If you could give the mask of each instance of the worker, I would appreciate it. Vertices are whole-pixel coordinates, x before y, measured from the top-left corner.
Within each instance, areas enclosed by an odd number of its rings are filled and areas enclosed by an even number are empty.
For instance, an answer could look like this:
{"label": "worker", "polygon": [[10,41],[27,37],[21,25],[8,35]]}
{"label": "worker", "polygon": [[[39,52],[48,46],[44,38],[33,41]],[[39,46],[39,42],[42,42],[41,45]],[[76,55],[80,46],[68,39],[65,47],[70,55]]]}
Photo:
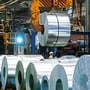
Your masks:
{"label": "worker", "polygon": [[49,54],[49,59],[50,59],[54,58],[54,54],[52,50]]}
{"label": "worker", "polygon": [[0,90],[3,90],[1,80],[0,82]]}

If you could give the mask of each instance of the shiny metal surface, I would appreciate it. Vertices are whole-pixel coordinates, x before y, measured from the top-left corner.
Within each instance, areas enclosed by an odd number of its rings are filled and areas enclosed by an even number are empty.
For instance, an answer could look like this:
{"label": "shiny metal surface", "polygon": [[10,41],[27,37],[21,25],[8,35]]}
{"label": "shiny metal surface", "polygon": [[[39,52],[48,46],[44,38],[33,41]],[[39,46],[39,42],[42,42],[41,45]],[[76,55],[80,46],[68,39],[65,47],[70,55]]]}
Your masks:
{"label": "shiny metal surface", "polygon": [[66,46],[68,43],[70,36],[71,29],[70,20],[67,14],[65,12],[64,14],[60,13],[45,13],[45,15],[42,15],[46,17],[43,17],[45,21],[44,22],[44,32],[38,32],[39,40],[41,45],[44,46]]}

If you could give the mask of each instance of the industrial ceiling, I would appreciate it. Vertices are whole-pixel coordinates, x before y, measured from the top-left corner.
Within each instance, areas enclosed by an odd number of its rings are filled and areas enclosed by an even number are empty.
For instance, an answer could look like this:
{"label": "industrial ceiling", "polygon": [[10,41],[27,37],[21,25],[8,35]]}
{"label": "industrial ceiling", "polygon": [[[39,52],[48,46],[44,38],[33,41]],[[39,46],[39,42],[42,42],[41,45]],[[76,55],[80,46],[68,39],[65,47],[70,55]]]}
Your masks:
{"label": "industrial ceiling", "polygon": [[[31,0],[0,0],[0,11],[8,10],[9,11],[14,11],[14,10],[19,13],[20,11],[20,13],[23,12],[27,11],[28,9],[29,11],[29,5],[30,7]],[[23,11],[23,10],[24,10],[24,11]]]}

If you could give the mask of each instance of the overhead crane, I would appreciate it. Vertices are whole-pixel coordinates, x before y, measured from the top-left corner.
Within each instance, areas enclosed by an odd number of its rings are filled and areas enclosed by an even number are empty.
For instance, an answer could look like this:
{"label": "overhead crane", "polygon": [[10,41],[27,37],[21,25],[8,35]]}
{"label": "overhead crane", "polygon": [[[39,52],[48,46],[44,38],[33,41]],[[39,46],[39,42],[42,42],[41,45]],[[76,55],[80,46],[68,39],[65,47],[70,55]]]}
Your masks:
{"label": "overhead crane", "polygon": [[31,4],[30,11],[31,9],[31,22],[34,30],[37,31],[43,31],[43,29],[44,29],[42,25],[39,24],[39,20],[40,14],[43,9],[45,9],[44,11],[44,13],[46,9],[47,11],[49,8],[67,8],[71,6],[72,6],[72,0],[33,0]]}
{"label": "overhead crane", "polygon": [[[41,25],[40,22],[40,15],[44,12],[48,12],[49,13],[53,8],[56,12],[54,13],[58,13],[58,10],[60,13],[60,10],[70,8],[68,7],[72,7],[73,1],[74,0],[32,0],[32,2],[30,6],[31,18],[31,23],[34,31],[35,30],[37,32],[41,32],[42,34],[45,30],[44,25]],[[66,12],[61,12],[64,13]],[[32,46],[34,46],[33,44]]]}

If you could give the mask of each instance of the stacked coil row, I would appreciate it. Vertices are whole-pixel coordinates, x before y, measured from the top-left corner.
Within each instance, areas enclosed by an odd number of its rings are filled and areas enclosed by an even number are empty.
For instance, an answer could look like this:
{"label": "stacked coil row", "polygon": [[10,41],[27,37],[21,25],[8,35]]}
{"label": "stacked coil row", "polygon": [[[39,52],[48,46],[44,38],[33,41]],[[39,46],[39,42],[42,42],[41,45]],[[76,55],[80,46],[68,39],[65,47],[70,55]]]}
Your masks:
{"label": "stacked coil row", "polygon": [[[59,58],[57,59],[45,59],[40,55],[21,55],[17,56],[11,55],[7,55],[5,56],[1,56],[0,58],[2,63],[1,64],[1,79],[4,90],[6,85],[6,84],[8,80],[15,84],[16,86],[16,90],[47,90],[71,90],[72,87],[75,90],[79,90],[81,89],[76,89],[77,85],[80,85],[76,82],[79,82],[77,77],[79,77],[78,72],[77,72],[80,67],[78,69],[78,62],[82,61],[82,62],[84,65],[83,60],[81,60],[82,57],[86,57],[84,56],[83,55],[80,59],[70,60],[61,60],[60,62]],[[86,74],[82,77],[83,80],[83,78]],[[86,76],[89,77],[89,76],[90,75]],[[87,90],[89,89],[84,89]],[[85,70],[84,68],[83,70]],[[82,72],[81,70],[80,72]],[[84,90],[83,88],[82,90]],[[85,79],[86,81],[86,78]]]}

